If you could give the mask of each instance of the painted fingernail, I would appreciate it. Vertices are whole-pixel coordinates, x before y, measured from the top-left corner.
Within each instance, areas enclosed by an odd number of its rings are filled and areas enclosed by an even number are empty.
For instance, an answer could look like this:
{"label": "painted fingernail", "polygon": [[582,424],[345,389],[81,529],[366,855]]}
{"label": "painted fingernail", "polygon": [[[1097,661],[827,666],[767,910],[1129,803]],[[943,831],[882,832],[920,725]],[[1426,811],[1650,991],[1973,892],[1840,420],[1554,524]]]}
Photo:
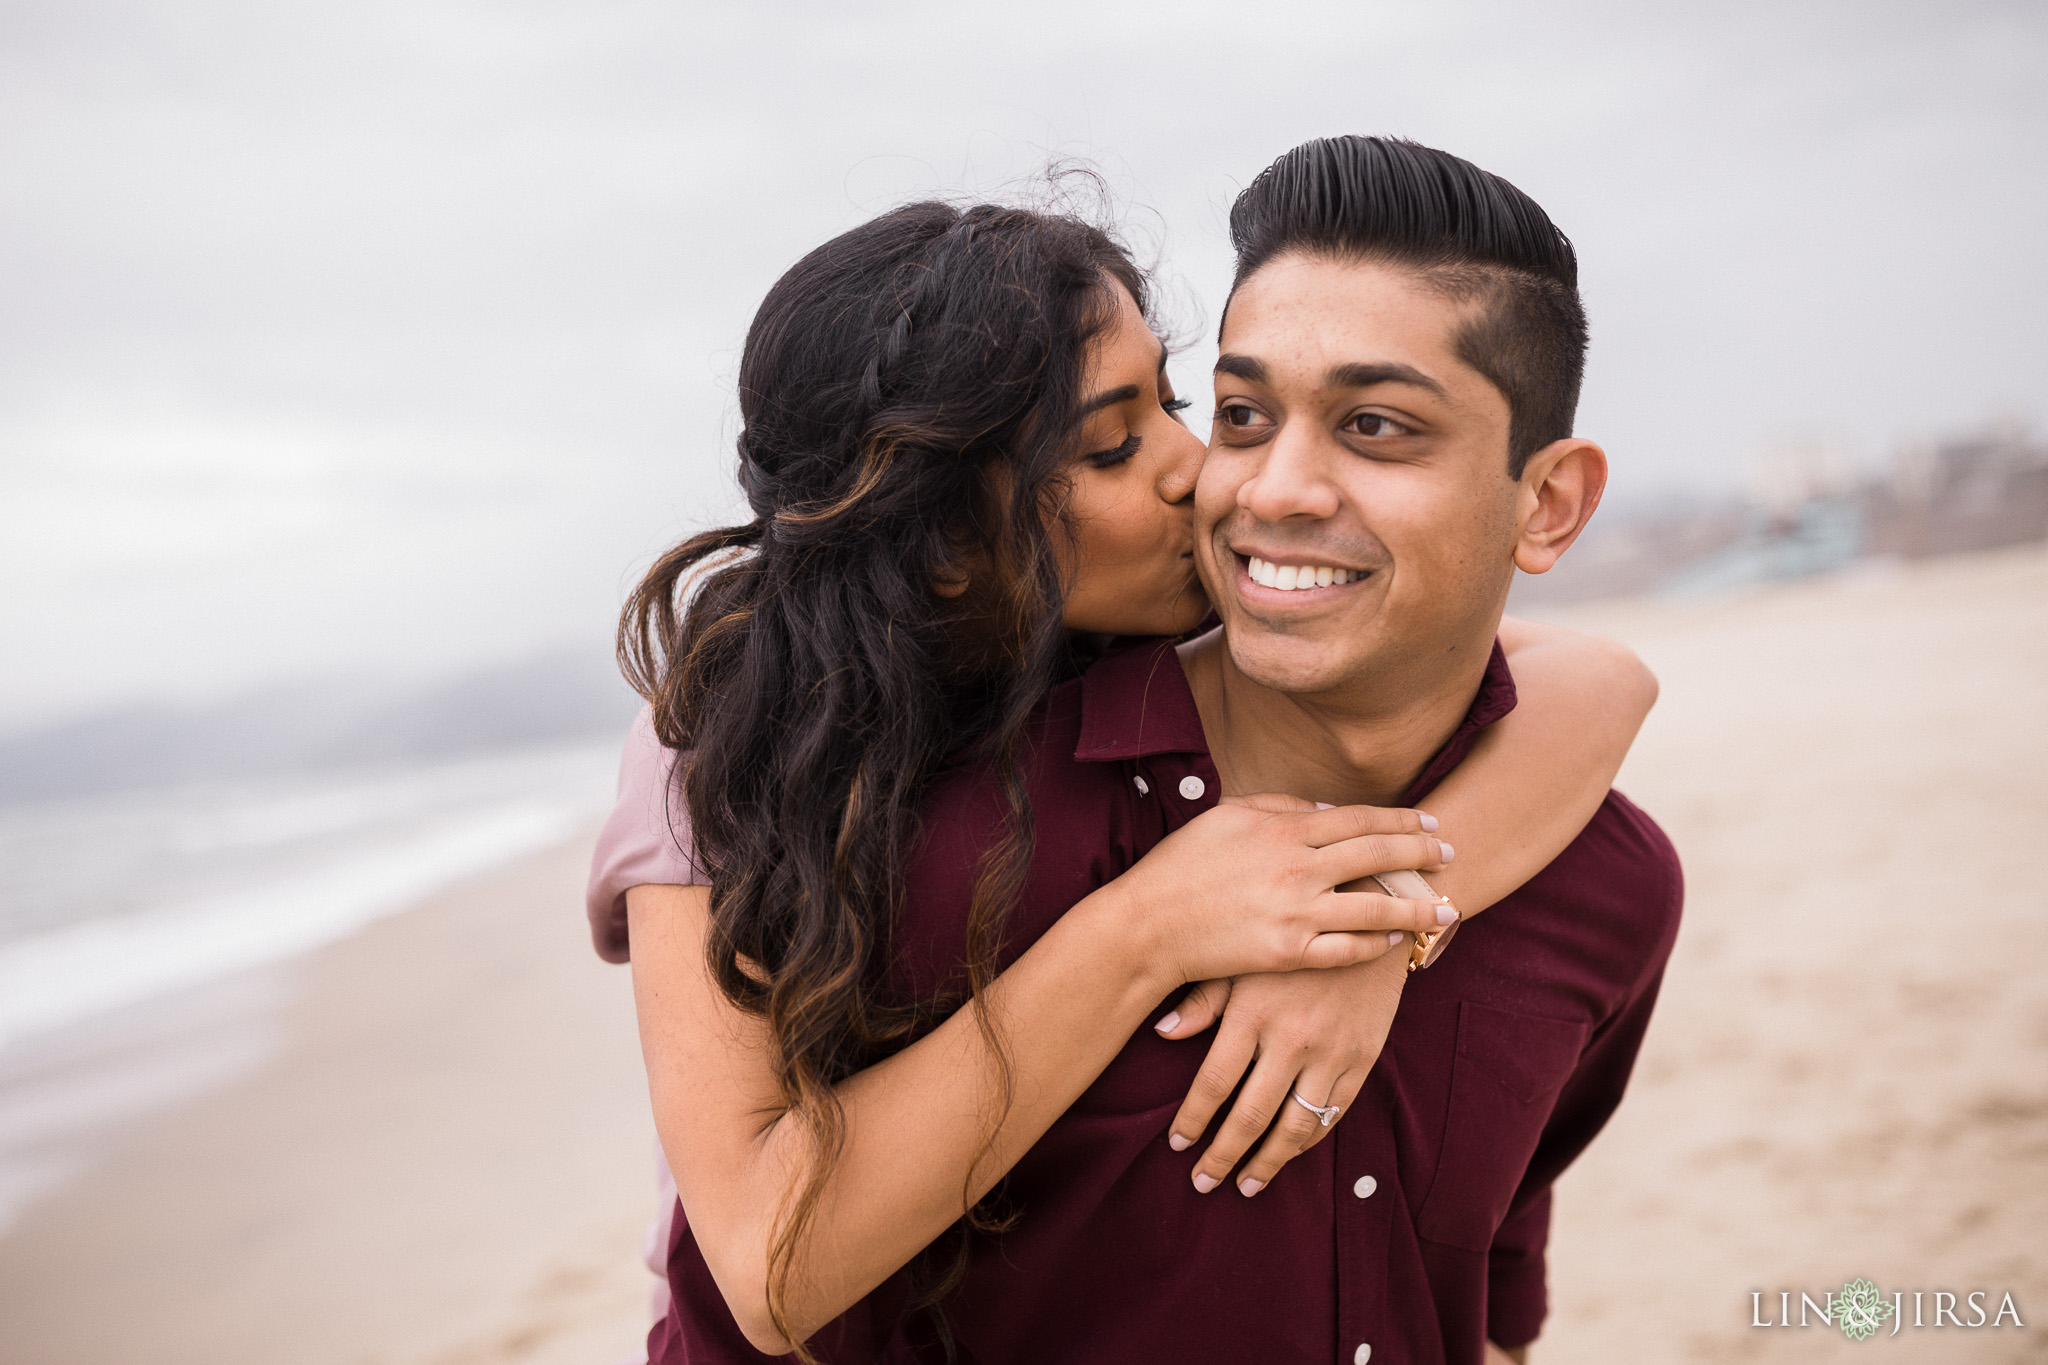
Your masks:
{"label": "painted fingernail", "polygon": [[1402,943],[1406,936],[1404,932],[1400,931],[1392,931],[1388,933],[1388,939],[1389,945],[1397,947]]}
{"label": "painted fingernail", "polygon": [[1264,1182],[1253,1178],[1248,1177],[1240,1181],[1238,1188],[1245,1197],[1251,1197],[1264,1187]]}
{"label": "painted fingernail", "polygon": [[1217,1187],[1219,1183],[1218,1179],[1205,1173],[1198,1173],[1193,1178],[1193,1183],[1199,1194],[1207,1194]]}
{"label": "painted fingernail", "polygon": [[1439,822],[1437,818],[1426,812],[1418,812],[1422,830],[1427,833],[1435,833],[1439,828]]}
{"label": "painted fingernail", "polygon": [[1176,1010],[1160,1019],[1155,1025],[1155,1029],[1162,1034],[1170,1031],[1177,1026],[1181,1018]]}
{"label": "painted fingernail", "polygon": [[1448,925],[1456,921],[1459,917],[1458,913],[1452,905],[1447,902],[1437,905],[1436,910],[1436,917],[1439,925]]}
{"label": "painted fingernail", "polygon": [[1176,1133],[1171,1133],[1168,1140],[1170,1148],[1177,1152],[1186,1150],[1192,1143],[1191,1139]]}
{"label": "painted fingernail", "polygon": [[1447,842],[1439,841],[1441,862],[1447,864],[1455,858],[1455,848]]}

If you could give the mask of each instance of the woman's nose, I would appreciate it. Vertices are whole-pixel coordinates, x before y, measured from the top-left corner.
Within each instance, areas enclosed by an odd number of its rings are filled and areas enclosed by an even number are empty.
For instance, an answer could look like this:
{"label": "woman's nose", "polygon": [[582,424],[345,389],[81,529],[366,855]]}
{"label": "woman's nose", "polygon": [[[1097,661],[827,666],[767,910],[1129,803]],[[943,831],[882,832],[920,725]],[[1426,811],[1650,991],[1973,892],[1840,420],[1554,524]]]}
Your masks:
{"label": "woman's nose", "polygon": [[1189,499],[1194,492],[1207,451],[1206,445],[1199,437],[1176,422],[1172,425],[1170,437],[1172,445],[1162,469],[1158,485],[1158,493],[1162,500],[1170,504],[1178,504]]}

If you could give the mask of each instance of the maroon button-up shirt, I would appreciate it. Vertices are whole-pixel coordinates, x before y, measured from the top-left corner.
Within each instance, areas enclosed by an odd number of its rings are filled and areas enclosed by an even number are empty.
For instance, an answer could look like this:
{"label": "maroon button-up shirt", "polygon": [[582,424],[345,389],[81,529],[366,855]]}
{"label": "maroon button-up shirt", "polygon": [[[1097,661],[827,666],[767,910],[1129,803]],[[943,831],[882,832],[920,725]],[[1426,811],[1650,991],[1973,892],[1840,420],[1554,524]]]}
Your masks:
{"label": "maroon button-up shirt", "polygon": [[[1015,1166],[1005,1186],[1015,1225],[975,1240],[966,1282],[943,1306],[960,1362],[1287,1361],[1480,1365],[1485,1338],[1513,1347],[1535,1338],[1545,1315],[1544,1259],[1551,1183],[1597,1133],[1622,1097],[1678,924],[1683,889],[1676,854],[1659,828],[1613,792],[1581,835],[1541,874],[1462,929],[1439,963],[1410,977],[1382,1058],[1331,1138],[1291,1161],[1257,1198],[1193,1192],[1189,1176],[1200,1149],[1172,1152],[1166,1132],[1207,1051],[1207,1036],[1173,1043],[1142,1026],[1098,1079]],[[1024,896],[1007,921],[1006,961],[1029,947],[1066,909],[1131,866],[1167,834],[1215,803],[1221,789],[1192,696],[1171,646],[1158,643],[1115,654],[1048,696],[1033,720],[1026,770],[1038,830]],[[898,997],[930,1001],[958,988],[977,860],[999,838],[1005,807],[987,771],[963,767],[934,785],[889,980]],[[669,1254],[672,1309],[649,1340],[653,1362],[759,1360],[735,1326],[681,1217]],[[921,1362],[945,1358],[920,1326],[900,1322],[906,1290],[899,1275],[818,1336],[812,1346],[830,1361]],[[1513,680],[1497,647],[1467,717],[1403,800],[1418,802],[1514,704]]]}

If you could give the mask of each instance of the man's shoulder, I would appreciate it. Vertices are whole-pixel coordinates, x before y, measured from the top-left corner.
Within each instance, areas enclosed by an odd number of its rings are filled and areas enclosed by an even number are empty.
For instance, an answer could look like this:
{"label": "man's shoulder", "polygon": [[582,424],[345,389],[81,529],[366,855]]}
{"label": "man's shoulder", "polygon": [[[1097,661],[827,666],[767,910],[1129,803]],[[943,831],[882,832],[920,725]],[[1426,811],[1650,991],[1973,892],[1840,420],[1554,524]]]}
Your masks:
{"label": "man's shoulder", "polygon": [[1568,883],[1595,882],[1620,893],[1646,911],[1652,909],[1675,920],[1683,900],[1683,874],[1678,852],[1667,834],[1650,815],[1618,791],[1610,790],[1592,819],[1567,849],[1538,878],[1561,877]]}
{"label": "man's shoulder", "polygon": [[[1029,946],[1065,911],[1126,868],[1137,853],[1126,764],[1078,759],[1083,713],[1078,681],[1052,689],[1028,718],[1016,768],[1029,809],[1030,851],[1015,901],[1004,914],[999,966]],[[918,837],[906,861],[896,948],[896,982],[908,999],[930,1000],[957,994],[967,953],[965,931],[989,855],[1002,846],[1016,825],[1009,792],[994,758],[983,756],[941,772],[927,790]]]}
{"label": "man's shoulder", "polygon": [[[1159,750],[1188,751],[1205,748],[1198,715],[1170,641],[1143,640],[1123,643],[1099,659],[1081,676],[1052,687],[1036,704],[1023,725],[1016,772],[1036,810],[1042,801],[1048,806],[1034,817],[1059,823],[1062,813],[1076,804],[1120,803],[1128,779],[1124,761]],[[986,755],[964,760],[934,777],[927,802],[928,819],[970,823],[1007,818],[1008,807],[995,761]]]}
{"label": "man's shoulder", "polygon": [[1505,927],[1513,920],[1557,954],[1625,992],[1660,972],[1675,940],[1683,905],[1683,875],[1677,851],[1668,836],[1649,815],[1620,793],[1611,791],[1588,824],[1555,860],[1496,907]]}
{"label": "man's shoulder", "polygon": [[[1015,771],[1030,809],[1034,865],[1065,859],[1092,864],[1096,845],[1109,846],[1116,823],[1114,815],[1125,801],[1121,764],[1081,761],[1075,753],[1082,740],[1084,716],[1082,679],[1056,686],[1041,699],[1024,723]],[[921,837],[908,869],[912,893],[943,889],[958,898],[969,893],[986,853],[1003,839],[1015,817],[996,758],[985,754],[964,760],[936,775],[924,795]]]}

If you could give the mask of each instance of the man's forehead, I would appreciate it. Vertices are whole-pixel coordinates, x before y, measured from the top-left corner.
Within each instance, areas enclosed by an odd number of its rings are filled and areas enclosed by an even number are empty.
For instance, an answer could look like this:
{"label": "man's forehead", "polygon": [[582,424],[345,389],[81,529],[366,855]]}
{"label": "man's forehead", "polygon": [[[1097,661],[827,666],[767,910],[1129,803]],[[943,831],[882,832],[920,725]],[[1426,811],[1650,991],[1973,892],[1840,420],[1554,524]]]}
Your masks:
{"label": "man's forehead", "polygon": [[[1311,381],[1322,387],[1352,387],[1391,380],[1417,381],[1446,399],[1455,390],[1488,382],[1457,355],[1454,337],[1466,308],[1400,267],[1296,254],[1277,258],[1245,281],[1232,298],[1221,333],[1219,372],[1262,383]],[[1252,375],[1245,361],[1264,372]]]}

